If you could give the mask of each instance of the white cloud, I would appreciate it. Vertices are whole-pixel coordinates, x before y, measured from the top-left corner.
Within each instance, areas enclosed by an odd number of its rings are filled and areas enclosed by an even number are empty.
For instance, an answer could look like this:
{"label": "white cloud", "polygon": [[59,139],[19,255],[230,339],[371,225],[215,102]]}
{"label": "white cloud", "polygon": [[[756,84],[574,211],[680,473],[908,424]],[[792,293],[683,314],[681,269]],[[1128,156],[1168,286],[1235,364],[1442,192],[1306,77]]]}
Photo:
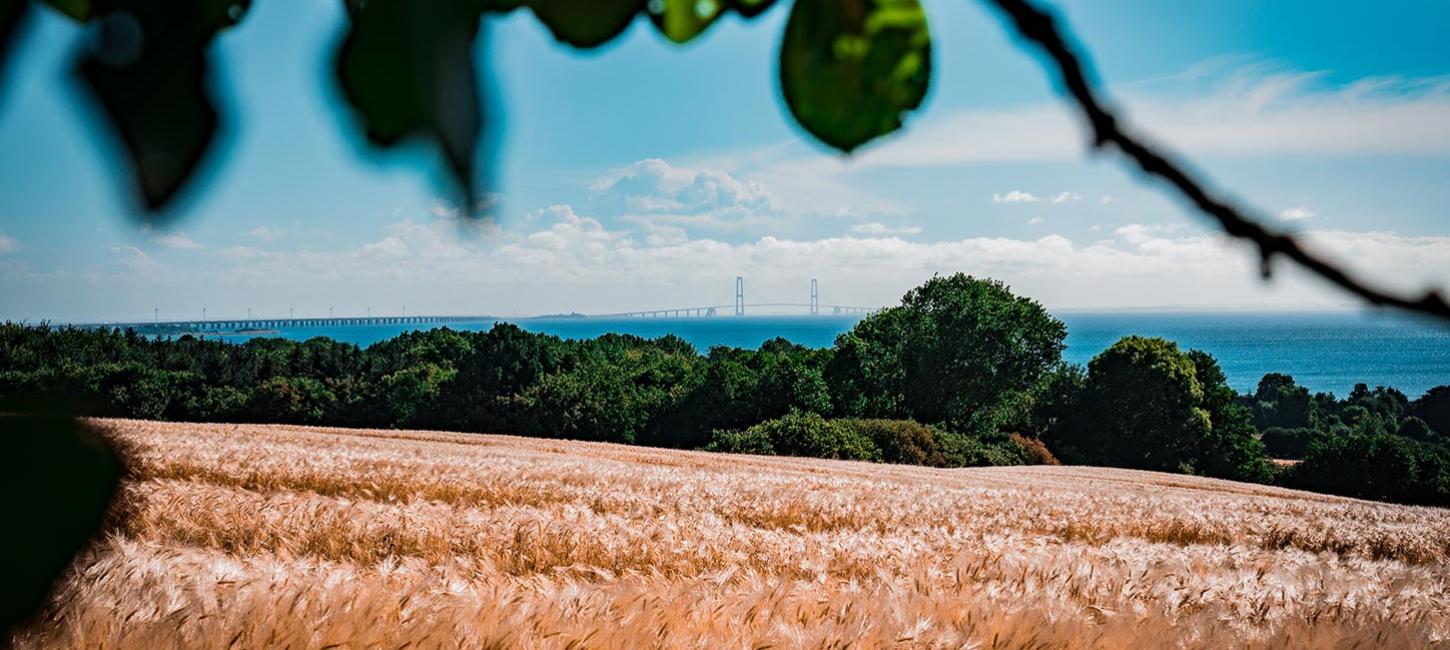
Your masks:
{"label": "white cloud", "polygon": [[285,236],[286,231],[279,227],[271,225],[262,225],[248,231],[247,234],[250,238],[266,242],[276,241]]}
{"label": "white cloud", "polygon": [[[483,220],[490,220],[502,202],[502,194],[489,192],[482,195],[475,201],[475,216]],[[429,209],[429,213],[440,219],[453,219],[460,216],[459,206],[450,201],[440,199],[434,199]]]}
{"label": "white cloud", "polygon": [[897,235],[910,235],[919,234],[923,229],[916,226],[889,226],[879,222],[869,222],[855,225],[850,228],[850,232],[860,234],[874,236]]}
{"label": "white cloud", "polygon": [[1100,205],[1107,205],[1113,202],[1113,196],[1109,195],[1102,195],[1098,201]]}
{"label": "white cloud", "polygon": [[180,231],[159,231],[147,226],[143,226],[140,232],[153,243],[162,247],[175,250],[197,250],[205,248]]}
{"label": "white cloud", "polygon": [[[1244,245],[1181,225],[1133,224],[1116,228],[1105,238],[1076,240],[1054,233],[1035,238],[974,237],[936,242],[906,241],[878,222],[860,224],[853,235],[804,240],[767,236],[737,243],[691,237],[681,228],[663,225],[638,237],[630,230],[615,230],[565,204],[536,211],[525,231],[496,231],[488,237],[473,237],[450,222],[396,221],[376,240],[352,249],[275,251],[240,246],[217,252],[214,265],[191,278],[226,295],[276,295],[303,287],[323,287],[328,300],[352,291],[358,304],[408,304],[411,312],[539,313],[572,310],[595,313],[637,308],[727,304],[734,276],[744,275],[754,296],[793,300],[812,276],[820,278],[832,304],[887,304],[934,273],[965,272],[1002,279],[1017,291],[1054,307],[1238,306],[1271,304],[1322,305],[1354,304],[1352,300],[1284,264],[1271,284],[1260,281],[1254,256]],[[1378,232],[1312,231],[1303,235],[1310,246],[1375,280],[1404,289],[1450,282],[1450,237],[1414,237]],[[140,250],[116,249],[133,260],[135,270],[153,263]],[[159,268],[156,277],[174,276]]]}
{"label": "white cloud", "polygon": [[1030,219],[1026,222],[1030,225],[1035,225],[1043,223],[1043,218],[1039,217],[1034,217]]}
{"label": "white cloud", "polygon": [[1060,204],[1073,203],[1081,200],[1084,195],[1073,191],[1063,191],[1048,195],[1039,195],[1018,190],[1013,190],[1003,194],[994,193],[992,199],[994,203],[1047,203]]}
{"label": "white cloud", "polygon": [[[1450,81],[1443,79],[1372,78],[1337,87],[1325,86],[1320,74],[1264,71],[1263,66],[1242,66],[1210,73],[1194,71],[1173,80],[1180,84],[1146,83],[1111,89],[1132,127],[1173,150],[1195,155],[1214,154],[1245,156],[1387,154],[1450,157]],[[1081,158],[1089,140],[1077,115],[1066,104],[1054,102],[992,110],[928,111],[907,128],[904,134],[858,155],[858,166],[925,166],[1002,161],[1063,160]]]}
{"label": "white cloud", "polygon": [[18,247],[16,240],[3,234],[0,234],[0,254],[7,254],[15,251]]}
{"label": "white cloud", "polygon": [[380,240],[366,244],[362,247],[361,251],[364,256],[379,258],[396,258],[406,256],[409,252],[408,245],[400,238],[392,234]]}
{"label": "white cloud", "polygon": [[992,199],[994,203],[1039,203],[1044,201],[1044,199],[1033,194],[1017,190],[1013,190],[1003,194],[993,194]]}
{"label": "white cloud", "polygon": [[1296,221],[1310,219],[1318,214],[1304,206],[1295,206],[1282,210],[1279,214],[1280,218],[1289,221]]}
{"label": "white cloud", "polygon": [[112,266],[124,274],[133,274],[157,271],[162,269],[163,265],[136,246],[125,245],[109,247],[112,254]]}
{"label": "white cloud", "polygon": [[637,222],[644,221],[696,226],[718,230],[729,230],[777,217],[780,210],[773,195],[758,181],[742,180],[721,169],[693,168],[673,165],[661,159],[645,159],[637,162],[611,176],[598,179],[593,185],[593,204],[615,211]]}

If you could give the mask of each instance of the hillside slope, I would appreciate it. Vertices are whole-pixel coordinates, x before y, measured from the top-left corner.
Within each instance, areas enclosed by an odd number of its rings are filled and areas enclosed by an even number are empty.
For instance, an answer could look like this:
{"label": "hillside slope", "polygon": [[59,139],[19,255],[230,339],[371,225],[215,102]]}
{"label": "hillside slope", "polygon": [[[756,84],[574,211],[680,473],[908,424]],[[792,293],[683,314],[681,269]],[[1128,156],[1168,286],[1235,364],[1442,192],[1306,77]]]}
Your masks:
{"label": "hillside slope", "polygon": [[1450,510],[1385,505],[1194,477],[1095,468],[1043,467],[948,470],[815,460],[735,456],[511,437],[249,425],[201,425],[102,420],[97,423],[128,448],[134,469],[111,535],[91,552],[60,593],[53,616],[19,639],[21,647],[187,648],[192,647],[579,647],[928,647],[1317,646],[1419,647],[1450,637]]}

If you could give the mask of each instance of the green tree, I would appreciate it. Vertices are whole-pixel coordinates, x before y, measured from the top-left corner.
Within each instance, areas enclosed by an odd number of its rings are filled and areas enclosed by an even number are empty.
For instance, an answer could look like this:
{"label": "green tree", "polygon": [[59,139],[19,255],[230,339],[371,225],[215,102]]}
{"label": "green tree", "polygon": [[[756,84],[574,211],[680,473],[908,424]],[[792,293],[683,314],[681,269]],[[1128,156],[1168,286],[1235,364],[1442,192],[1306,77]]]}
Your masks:
{"label": "green tree", "polygon": [[710,350],[700,377],[687,386],[688,392],[673,411],[662,415],[657,422],[649,439],[650,444],[694,449],[705,444],[716,430],[739,430],[763,421],[780,417],[794,410],[822,414],[831,413],[831,397],[822,373],[831,356],[830,350],[815,350],[779,338],[764,342],[758,350],[751,350],[718,346]]}
{"label": "green tree", "polygon": [[1296,428],[1292,429],[1273,427],[1262,432],[1261,441],[1267,453],[1274,458],[1283,459],[1302,459],[1307,453],[1311,445],[1325,437],[1319,430],[1304,428]]}
{"label": "green tree", "polygon": [[1409,409],[1409,401],[1403,393],[1395,389],[1382,386],[1378,386],[1371,390],[1367,388],[1366,384],[1361,383],[1356,385],[1345,401],[1347,406],[1359,406],[1368,410],[1371,414],[1392,425],[1398,422]]}
{"label": "green tree", "polygon": [[1312,445],[1303,462],[1296,466],[1289,479],[1290,485],[1310,490],[1367,499],[1405,503],[1435,505],[1450,505],[1450,454],[1445,448],[1421,443],[1401,436],[1354,433],[1349,435],[1330,437]]}
{"label": "green tree", "polygon": [[979,433],[995,431],[1030,403],[1029,394],[1042,378],[1061,363],[1066,327],[1033,300],[1015,295],[1001,282],[959,274],[934,278],[904,295],[901,305],[871,315],[837,341],[837,357],[826,375],[834,394],[842,401],[842,415],[906,419],[945,424],[956,430]]}
{"label": "green tree", "polygon": [[1194,362],[1173,343],[1164,339],[1131,336],[1121,339],[1089,362],[1087,383],[1077,411],[1052,439],[1055,453],[1069,461],[1165,471],[1179,471],[1191,467],[1196,451],[1203,447],[1213,430],[1209,412],[1202,407],[1204,394]]}
{"label": "green tree", "polygon": [[376,397],[370,402],[378,411],[378,417],[383,425],[392,427],[425,426],[436,424],[447,425],[433,420],[434,406],[448,383],[458,373],[455,369],[432,363],[422,363],[382,376],[375,385]]}
{"label": "green tree", "polygon": [[[1193,468],[1204,474],[1244,481],[1267,482],[1273,478],[1272,466],[1267,457],[1265,448],[1257,435],[1250,410],[1239,403],[1239,395],[1227,384],[1227,377],[1212,355],[1200,350],[1190,350],[1187,354],[1195,369],[1195,375],[1203,394],[1201,406],[1209,415],[1210,432],[1196,452]],[[1308,393],[1304,390],[1303,396],[1308,401]]]}
{"label": "green tree", "polygon": [[262,382],[253,393],[247,407],[249,417],[252,421],[267,422],[319,424],[330,422],[335,413],[338,400],[333,392],[327,389],[321,381],[307,377],[291,377],[277,376]]}
{"label": "green tree", "polygon": [[1291,375],[1270,372],[1261,379],[1252,400],[1254,424],[1258,429],[1263,430],[1276,427],[1283,428],[1314,428],[1318,422],[1318,410],[1316,402],[1306,387],[1298,386]]}
{"label": "green tree", "polygon": [[880,451],[866,435],[836,422],[828,420],[816,413],[793,411],[781,417],[762,422],[745,430],[746,437],[762,437],[768,439],[775,452],[782,455],[822,458],[879,461],[881,457]]}
{"label": "green tree", "polygon": [[1411,413],[1422,420],[1432,429],[1450,440],[1450,385],[1444,385],[1429,389],[1426,393],[1411,404]]}
{"label": "green tree", "polygon": [[1447,439],[1431,428],[1423,419],[1411,415],[1400,422],[1397,434],[1401,436],[1419,441],[1440,444],[1444,444]]}

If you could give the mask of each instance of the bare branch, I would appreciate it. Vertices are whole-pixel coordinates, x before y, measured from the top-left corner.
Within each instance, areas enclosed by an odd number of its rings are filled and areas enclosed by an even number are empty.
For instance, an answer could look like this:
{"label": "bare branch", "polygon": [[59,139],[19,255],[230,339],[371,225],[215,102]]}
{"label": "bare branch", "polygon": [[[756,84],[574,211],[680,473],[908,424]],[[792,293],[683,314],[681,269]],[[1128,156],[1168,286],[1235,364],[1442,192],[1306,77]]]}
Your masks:
{"label": "bare branch", "polygon": [[1262,258],[1264,273],[1268,275],[1270,261],[1277,255],[1288,257],[1320,277],[1375,305],[1393,307],[1450,321],[1450,307],[1437,289],[1429,289],[1417,297],[1397,294],[1373,287],[1330,262],[1306,251],[1292,235],[1266,226],[1221,199],[1214,197],[1182,168],[1137,138],[1125,132],[1117,116],[1101,104],[1088,79],[1083,56],[1075,53],[1057,26],[1053,16],[1036,7],[1030,0],[986,0],[1011,19],[1018,34],[1040,47],[1055,67],[1061,82],[1091,126],[1095,148],[1115,147],[1130,159],[1146,174],[1166,181],[1204,213],[1215,219],[1229,235],[1254,242]]}

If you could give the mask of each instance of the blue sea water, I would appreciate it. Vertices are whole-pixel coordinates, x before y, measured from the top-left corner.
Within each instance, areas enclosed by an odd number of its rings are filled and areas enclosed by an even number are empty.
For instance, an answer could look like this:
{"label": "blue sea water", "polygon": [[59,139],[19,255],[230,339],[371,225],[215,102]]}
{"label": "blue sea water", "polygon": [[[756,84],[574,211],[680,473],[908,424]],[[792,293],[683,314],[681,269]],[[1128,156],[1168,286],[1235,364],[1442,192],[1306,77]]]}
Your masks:
{"label": "blue sea water", "polygon": [[[1177,342],[1183,348],[1198,348],[1215,355],[1235,389],[1251,392],[1264,373],[1286,372],[1313,391],[1331,391],[1343,397],[1357,383],[1392,386],[1414,398],[1432,386],[1450,384],[1450,328],[1403,316],[1356,312],[1282,313],[1216,313],[1064,312],[1056,315],[1068,325],[1066,360],[1082,365],[1124,335],[1160,336]],[[856,323],[859,317],[822,315],[622,319],[523,319],[514,321],[525,330],[576,339],[593,337],[610,332],[633,334],[651,338],[674,333],[703,351],[716,345],[754,348],[770,338],[781,337],[806,346],[826,347]],[[270,335],[299,340],[322,336],[365,346],[397,335],[417,326],[379,325],[285,329]],[[461,330],[489,329],[493,321],[448,325]],[[224,338],[238,341],[249,335],[235,335]]]}

